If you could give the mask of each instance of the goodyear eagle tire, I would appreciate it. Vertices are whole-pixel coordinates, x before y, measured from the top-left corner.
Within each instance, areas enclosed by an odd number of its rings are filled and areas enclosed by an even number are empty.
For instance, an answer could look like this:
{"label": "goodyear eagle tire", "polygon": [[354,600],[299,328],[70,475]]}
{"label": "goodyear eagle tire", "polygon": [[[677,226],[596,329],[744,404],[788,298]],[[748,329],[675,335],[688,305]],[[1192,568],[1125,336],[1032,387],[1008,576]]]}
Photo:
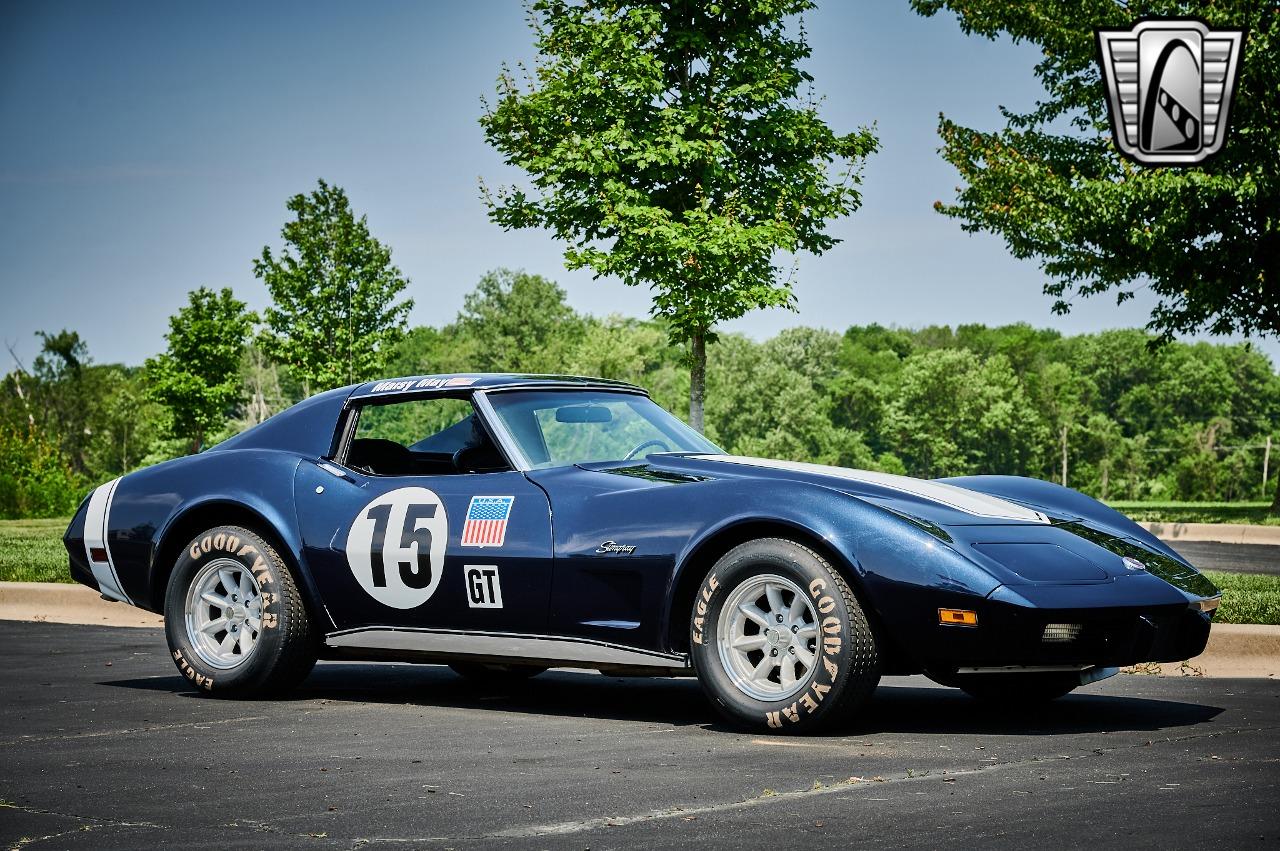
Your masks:
{"label": "goodyear eagle tire", "polygon": [[171,655],[180,672],[201,691],[220,696],[265,696],[285,693],[302,681],[314,666],[317,656],[315,633],[293,576],[279,555],[261,536],[246,528],[228,525],[208,529],[185,547],[170,577],[165,596],[165,628]]}
{"label": "goodyear eagle tire", "polygon": [[737,726],[783,733],[811,733],[848,719],[871,695],[879,681],[879,657],[873,632],[861,605],[842,575],[817,553],[793,541],[773,538],[750,541],[733,549],[717,562],[700,586],[691,617],[691,649],[697,676],[716,709]]}

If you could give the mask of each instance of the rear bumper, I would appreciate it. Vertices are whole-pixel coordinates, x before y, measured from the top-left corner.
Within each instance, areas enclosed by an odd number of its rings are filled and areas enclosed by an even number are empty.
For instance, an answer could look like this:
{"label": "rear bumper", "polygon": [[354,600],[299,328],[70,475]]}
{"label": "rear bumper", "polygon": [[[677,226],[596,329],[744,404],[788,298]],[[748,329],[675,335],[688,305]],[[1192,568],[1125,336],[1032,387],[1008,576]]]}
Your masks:
{"label": "rear bumper", "polygon": [[82,503],[71,521],[64,535],[63,542],[68,554],[70,576],[74,581],[100,592],[102,591],[94,575],[88,559],[85,544],[85,523],[88,497]]}

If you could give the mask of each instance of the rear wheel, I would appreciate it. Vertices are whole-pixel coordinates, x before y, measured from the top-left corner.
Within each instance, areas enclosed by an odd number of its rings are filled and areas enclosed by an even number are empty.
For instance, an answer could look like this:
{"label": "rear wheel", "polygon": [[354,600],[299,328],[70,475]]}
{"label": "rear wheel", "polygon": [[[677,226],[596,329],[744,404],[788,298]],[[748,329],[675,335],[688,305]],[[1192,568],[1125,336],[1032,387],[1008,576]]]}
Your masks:
{"label": "rear wheel", "polygon": [[840,573],[815,551],[789,540],[772,538],[745,542],[722,557],[710,571],[697,594],[691,621],[692,658],[699,680],[714,705],[727,719],[740,726],[786,732],[812,732],[848,719],[873,692],[879,680],[879,658],[873,632],[860,603]]}
{"label": "rear wheel", "polygon": [[226,696],[257,696],[287,692],[308,675],[316,660],[316,641],[311,623],[293,577],[276,551],[254,531],[238,526],[218,526],[199,535],[184,549],[169,579],[165,600],[166,635],[172,656],[180,672],[203,691]]}
{"label": "rear wheel", "polygon": [[454,672],[467,679],[479,682],[495,683],[523,681],[545,672],[547,667],[528,665],[467,662],[455,662],[448,665]]}
{"label": "rear wheel", "polygon": [[1078,673],[1035,672],[1030,673],[1004,674],[1000,673],[955,675],[951,684],[955,685],[974,698],[985,702],[1011,707],[1027,707],[1045,703],[1065,696],[1081,684]]}

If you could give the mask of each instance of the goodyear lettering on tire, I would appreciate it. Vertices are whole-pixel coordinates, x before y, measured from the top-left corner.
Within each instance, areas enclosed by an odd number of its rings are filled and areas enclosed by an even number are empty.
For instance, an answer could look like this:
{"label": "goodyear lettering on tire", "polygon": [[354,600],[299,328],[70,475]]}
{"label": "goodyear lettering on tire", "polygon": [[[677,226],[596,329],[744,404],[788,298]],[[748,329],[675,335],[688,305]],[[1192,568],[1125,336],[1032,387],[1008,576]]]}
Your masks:
{"label": "goodyear lettering on tire", "polygon": [[[242,559],[248,556],[253,556],[253,562],[250,569],[263,592],[262,596],[263,604],[262,627],[266,629],[278,628],[279,617],[276,612],[270,611],[270,607],[279,600],[279,595],[265,591],[272,582],[271,573],[261,552],[253,545],[242,541],[238,536],[231,534],[219,533],[215,535],[207,535],[190,546],[189,554],[193,560],[213,552],[226,552]],[[184,660],[177,660],[181,666],[186,664]]]}
{"label": "goodyear lettering on tire", "polygon": [[251,544],[243,543],[239,537],[234,535],[221,533],[211,536],[207,535],[199,541],[192,544],[189,553],[193,560],[215,551],[227,552],[241,558],[250,555],[254,555],[254,561],[250,568],[261,585],[270,581],[270,574],[264,558],[257,548]]}
{"label": "goodyear lettering on tire", "polygon": [[833,613],[839,603],[834,595],[825,593],[827,586],[826,580],[815,578],[809,585],[809,592],[820,615],[824,615],[820,622],[820,640],[815,655],[821,660],[821,669],[815,673],[808,688],[796,701],[780,710],[765,712],[766,722],[770,728],[779,729],[786,723],[799,723],[802,714],[814,713],[837,681],[840,673],[837,658],[843,646],[843,623]]}

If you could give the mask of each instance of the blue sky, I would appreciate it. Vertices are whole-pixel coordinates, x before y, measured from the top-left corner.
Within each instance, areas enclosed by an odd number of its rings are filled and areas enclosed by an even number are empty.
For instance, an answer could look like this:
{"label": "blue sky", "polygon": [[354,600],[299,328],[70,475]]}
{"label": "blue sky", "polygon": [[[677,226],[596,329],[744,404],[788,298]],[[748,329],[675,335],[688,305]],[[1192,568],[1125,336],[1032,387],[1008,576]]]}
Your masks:
{"label": "blue sky", "polygon": [[[532,41],[519,2],[235,3],[55,3],[8,2],[0,47],[0,335],[29,364],[37,349],[35,330],[78,329],[96,361],[137,363],[162,348],[168,319],[195,286],[229,286],[256,308],[267,299],[250,266],[265,244],[277,245],[288,196],[313,188],[318,177],[342,185],[411,281],[414,325],[450,322],[483,271],[500,266],[528,269],[561,282],[575,308],[593,313],[647,314],[648,292],[564,270],[558,245],[542,232],[504,232],[487,220],[476,186],[480,176],[493,183],[519,178],[482,142],[479,96],[490,93],[501,62],[532,59]],[[875,121],[883,149],[866,163],[863,209],[832,227],[843,243],[820,258],[802,258],[797,281],[799,312],[758,312],[727,326],[762,339],[796,323],[834,328],[869,322],[902,325],[1027,322],[1069,333],[1144,324],[1152,301],[1145,296],[1117,307],[1109,297],[1081,302],[1067,318],[1052,315],[1036,264],[1012,260],[995,236],[971,236],[932,210],[934,200],[952,198],[958,176],[936,155],[938,112],[982,128],[999,124],[998,105],[1026,108],[1041,92],[1031,72],[1038,55],[1033,47],[963,36],[952,17],[919,18],[904,0],[822,1],[806,20],[815,53],[810,64],[828,121],[839,131]],[[1280,343],[1261,345],[1276,361]]]}

